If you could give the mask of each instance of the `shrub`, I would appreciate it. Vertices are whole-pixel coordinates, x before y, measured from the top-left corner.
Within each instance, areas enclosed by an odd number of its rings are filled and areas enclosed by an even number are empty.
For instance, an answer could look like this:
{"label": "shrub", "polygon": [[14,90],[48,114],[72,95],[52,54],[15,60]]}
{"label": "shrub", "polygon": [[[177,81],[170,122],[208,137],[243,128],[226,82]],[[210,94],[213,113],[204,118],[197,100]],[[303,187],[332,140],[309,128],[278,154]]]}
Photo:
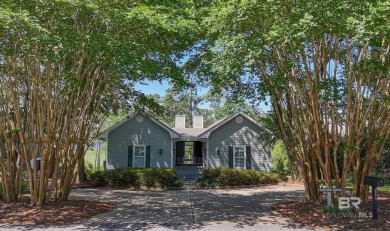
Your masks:
{"label": "shrub", "polygon": [[183,181],[179,180],[181,179],[177,179],[173,182],[172,187],[174,187],[179,188],[183,186]]}
{"label": "shrub", "polygon": [[139,169],[121,168],[117,169],[115,169],[106,171],[106,179],[108,183],[109,186],[139,186],[139,175],[138,173]]}
{"label": "shrub", "polygon": [[98,186],[103,186],[107,184],[105,172],[101,171],[98,171],[89,173],[88,172],[87,179],[90,181],[94,184]]}
{"label": "shrub", "polygon": [[280,175],[276,173],[261,172],[257,171],[240,169],[220,168],[215,168],[213,169],[203,169],[202,177],[198,180],[198,184],[200,187],[215,186],[233,186],[254,185],[267,184],[272,183],[276,183],[279,181]]}
{"label": "shrub", "polygon": [[210,180],[214,180],[219,178],[221,174],[221,172],[223,168],[219,167],[221,168],[209,168],[203,169],[202,176],[203,179],[207,181]]}
{"label": "shrub", "polygon": [[282,140],[278,140],[274,145],[272,149],[272,166],[273,170],[283,176],[284,176],[288,175],[291,171],[290,161],[289,160],[285,146]]}
{"label": "shrub", "polygon": [[[118,168],[120,169],[107,170],[106,172],[100,171],[93,172],[88,175],[88,179],[94,183],[100,186],[106,185],[113,186],[130,186],[137,187],[141,186],[166,188],[171,186],[175,186],[176,176],[176,171],[173,169],[169,169],[135,168]],[[177,181],[176,184],[180,184]]]}

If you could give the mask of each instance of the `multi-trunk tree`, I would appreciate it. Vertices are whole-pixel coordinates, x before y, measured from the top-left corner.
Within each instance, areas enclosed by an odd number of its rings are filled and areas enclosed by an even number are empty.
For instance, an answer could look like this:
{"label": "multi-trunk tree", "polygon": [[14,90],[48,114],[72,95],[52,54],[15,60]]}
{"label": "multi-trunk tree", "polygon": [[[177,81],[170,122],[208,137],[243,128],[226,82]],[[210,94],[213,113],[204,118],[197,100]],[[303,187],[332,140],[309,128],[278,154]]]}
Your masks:
{"label": "multi-trunk tree", "polygon": [[173,5],[171,1],[145,2],[92,0],[78,1],[18,1],[4,0],[0,4],[0,149],[3,156],[0,160],[0,168],[3,199],[8,202],[16,200],[20,192],[22,172],[27,172],[32,205],[41,205],[51,200],[66,200],[83,162],[84,155],[106,115],[124,105],[136,106],[147,98],[133,90],[134,83],[148,79],[161,80],[169,77],[178,84],[183,82],[176,60],[181,58],[181,53],[188,45],[189,35],[195,31],[187,28],[195,28],[189,14],[187,2],[177,2]]}
{"label": "multi-trunk tree", "polygon": [[298,163],[306,187],[307,197],[311,200],[319,200],[319,188],[321,179],[325,181],[326,186],[331,187],[334,178],[336,186],[345,190],[347,178],[352,177],[354,185],[354,195],[367,200],[368,188],[363,184],[364,176],[370,175],[383,150],[385,142],[389,139],[390,127],[390,6],[387,1],[266,1],[245,1],[212,1],[205,11],[203,25],[207,33],[193,58],[194,62],[189,67],[196,67],[196,74],[212,84],[216,88],[228,88],[231,92],[246,96],[251,99],[262,100],[269,95],[279,126],[280,133],[292,161]]}

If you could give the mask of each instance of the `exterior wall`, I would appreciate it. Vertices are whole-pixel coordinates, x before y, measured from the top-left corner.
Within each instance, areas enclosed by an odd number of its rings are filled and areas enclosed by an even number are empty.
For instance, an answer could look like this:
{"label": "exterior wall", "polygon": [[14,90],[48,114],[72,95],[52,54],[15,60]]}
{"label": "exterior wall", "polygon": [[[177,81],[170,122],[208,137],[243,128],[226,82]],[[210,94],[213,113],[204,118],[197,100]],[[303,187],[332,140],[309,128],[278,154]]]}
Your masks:
{"label": "exterior wall", "polygon": [[[262,171],[271,171],[272,166],[271,153],[271,149],[269,145],[263,145],[259,140],[260,128],[243,117],[243,122],[238,124],[235,117],[228,122],[212,132],[209,137],[208,158],[208,167],[229,167],[229,146],[237,145],[250,146],[251,148],[251,169]],[[218,149],[220,150],[220,155],[216,154]]]}
{"label": "exterior wall", "polygon": [[[143,122],[138,122],[135,116],[117,128],[109,132],[108,136],[107,157],[107,169],[110,169],[124,167],[128,167],[128,146],[143,145],[150,146],[150,167],[156,167],[161,168],[172,167],[172,159],[171,138],[169,132],[167,131],[145,116],[143,116]],[[159,149],[163,149],[163,155],[159,154]]]}

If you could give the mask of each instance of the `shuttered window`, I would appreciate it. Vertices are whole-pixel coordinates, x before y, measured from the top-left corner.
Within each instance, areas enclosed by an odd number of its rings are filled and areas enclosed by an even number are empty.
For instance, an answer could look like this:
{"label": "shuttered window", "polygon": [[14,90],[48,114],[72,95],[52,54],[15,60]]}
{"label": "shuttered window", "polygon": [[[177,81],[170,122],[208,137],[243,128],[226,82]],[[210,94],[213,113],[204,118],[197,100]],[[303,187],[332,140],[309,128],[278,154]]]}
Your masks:
{"label": "shuttered window", "polygon": [[145,146],[134,146],[133,163],[133,167],[145,167],[146,155],[146,153]]}
{"label": "shuttered window", "polygon": [[246,147],[244,146],[234,146],[234,168],[245,169],[246,169]]}

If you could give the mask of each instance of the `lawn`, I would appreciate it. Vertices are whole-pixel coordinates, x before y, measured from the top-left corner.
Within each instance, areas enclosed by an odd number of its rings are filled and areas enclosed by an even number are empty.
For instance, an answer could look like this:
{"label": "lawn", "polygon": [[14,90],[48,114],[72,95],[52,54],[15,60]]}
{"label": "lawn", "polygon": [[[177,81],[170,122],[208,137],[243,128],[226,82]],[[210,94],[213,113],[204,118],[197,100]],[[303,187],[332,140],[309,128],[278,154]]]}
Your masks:
{"label": "lawn", "polygon": [[[88,150],[85,156],[84,161],[85,159],[85,164],[90,163],[94,166],[95,166],[96,152],[96,150]],[[100,156],[100,167],[103,168],[103,161],[107,160],[106,159],[106,151],[104,150],[102,150]]]}
{"label": "lawn", "polygon": [[[378,191],[381,192],[390,193],[390,185],[389,183],[385,183],[385,186],[383,187],[378,187]],[[353,183],[351,178],[349,178],[346,183],[346,188],[353,188]],[[335,181],[333,179],[333,185],[335,185]],[[370,186],[370,190],[371,192],[371,188]]]}

